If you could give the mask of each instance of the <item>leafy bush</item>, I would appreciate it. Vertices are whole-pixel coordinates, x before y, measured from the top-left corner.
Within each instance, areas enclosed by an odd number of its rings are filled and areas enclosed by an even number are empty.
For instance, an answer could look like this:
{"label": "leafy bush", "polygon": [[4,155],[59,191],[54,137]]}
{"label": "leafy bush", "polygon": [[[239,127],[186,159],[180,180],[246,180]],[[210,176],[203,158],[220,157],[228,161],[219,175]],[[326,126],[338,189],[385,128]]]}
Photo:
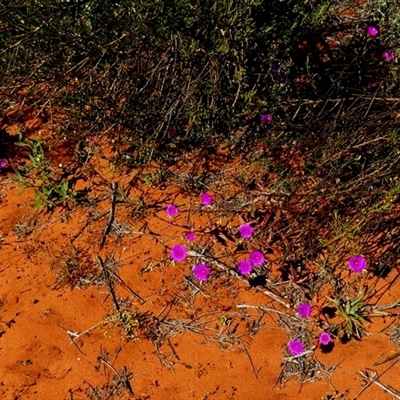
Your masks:
{"label": "leafy bush", "polygon": [[180,148],[199,146],[206,137],[207,145],[215,145],[221,136],[229,139],[235,129],[253,122],[263,108],[271,104],[270,94],[265,90],[271,62],[276,56],[296,47],[303,36],[310,34],[323,22],[328,3],[319,1],[308,2],[298,1],[285,2],[252,0],[228,1],[217,0],[201,1],[175,0],[171,2],[138,1],[134,3],[124,0],[120,2],[70,1],[44,1],[9,1],[1,6],[2,30],[0,38],[4,94],[23,87],[34,88],[36,83],[44,81],[49,85],[46,95],[69,111],[69,130],[105,130],[112,127],[122,143],[129,143],[136,154],[134,161],[140,163],[149,161],[141,149],[156,146],[161,150],[155,157],[167,154],[172,150],[162,152],[169,128],[177,128],[180,134]]}

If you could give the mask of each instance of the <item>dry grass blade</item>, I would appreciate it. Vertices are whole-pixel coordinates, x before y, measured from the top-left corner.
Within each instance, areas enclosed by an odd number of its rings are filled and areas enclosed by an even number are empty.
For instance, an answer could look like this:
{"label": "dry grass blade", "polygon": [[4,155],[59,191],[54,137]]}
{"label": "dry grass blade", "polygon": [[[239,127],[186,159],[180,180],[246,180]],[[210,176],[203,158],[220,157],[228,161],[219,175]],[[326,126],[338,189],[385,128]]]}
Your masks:
{"label": "dry grass blade", "polygon": [[134,296],[143,304],[145,303],[145,300],[138,294],[129,287],[114,271],[110,270],[107,271],[120,283],[120,284]]}
{"label": "dry grass blade", "polygon": [[98,359],[99,359],[99,361],[105,365],[113,371],[117,379],[116,386],[122,385],[128,390],[131,395],[135,395],[134,394],[130,381],[130,375],[126,367],[123,367],[122,371],[120,374],[107,360],[100,356]]}
{"label": "dry grass blade", "polygon": [[118,302],[115,294],[114,287],[112,280],[110,278],[109,271],[107,267],[105,265],[101,257],[99,256],[97,257],[99,265],[101,268],[104,274],[104,278],[108,286],[109,290],[111,296],[118,315],[122,314],[121,313],[120,306]]}
{"label": "dry grass blade", "polygon": [[[382,388],[385,392],[387,392],[397,399],[400,399],[400,391],[397,390],[393,388],[389,385],[382,383],[376,373],[374,372],[369,373],[364,371],[359,371],[359,374],[370,383],[366,386],[368,387],[371,384],[375,384]],[[361,391],[354,399],[354,400],[358,398],[361,393]]]}
{"label": "dry grass blade", "polygon": [[400,354],[385,370],[378,375],[377,374],[376,372],[368,373],[367,372],[359,371],[359,372],[362,376],[368,380],[368,384],[355,396],[353,400],[355,400],[373,383],[380,385],[376,382],[380,382],[377,380],[381,377],[390,369],[396,364],[400,361]]}
{"label": "dry grass blade", "polygon": [[104,247],[106,240],[107,235],[109,234],[112,228],[114,220],[115,211],[117,195],[118,184],[116,182],[112,182],[111,187],[112,191],[111,198],[111,204],[108,221],[103,233],[102,237],[100,241],[100,250]]}

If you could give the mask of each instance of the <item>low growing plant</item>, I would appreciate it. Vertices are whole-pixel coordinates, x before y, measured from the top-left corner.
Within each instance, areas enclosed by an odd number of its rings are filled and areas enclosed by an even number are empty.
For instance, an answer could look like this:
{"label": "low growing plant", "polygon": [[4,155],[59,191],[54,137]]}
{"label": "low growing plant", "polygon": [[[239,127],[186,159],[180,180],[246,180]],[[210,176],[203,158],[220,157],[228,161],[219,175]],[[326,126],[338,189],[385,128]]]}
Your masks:
{"label": "low growing plant", "polygon": [[46,157],[42,143],[40,139],[36,138],[16,143],[17,146],[28,148],[28,156],[31,162],[22,172],[16,169],[14,179],[17,184],[24,188],[30,187],[34,189],[34,196],[33,204],[35,208],[39,208],[44,207],[48,209],[52,209],[56,206],[75,199],[77,194],[71,186],[69,181],[65,178],[58,177],[53,173],[50,162]]}
{"label": "low growing plant", "polygon": [[341,298],[335,298],[327,297],[336,305],[336,311],[337,315],[341,317],[343,321],[340,326],[340,328],[348,339],[352,338],[361,339],[363,330],[363,327],[366,322],[369,322],[368,313],[368,306],[364,302],[364,294],[360,291],[357,297],[353,299],[349,299],[345,300]]}

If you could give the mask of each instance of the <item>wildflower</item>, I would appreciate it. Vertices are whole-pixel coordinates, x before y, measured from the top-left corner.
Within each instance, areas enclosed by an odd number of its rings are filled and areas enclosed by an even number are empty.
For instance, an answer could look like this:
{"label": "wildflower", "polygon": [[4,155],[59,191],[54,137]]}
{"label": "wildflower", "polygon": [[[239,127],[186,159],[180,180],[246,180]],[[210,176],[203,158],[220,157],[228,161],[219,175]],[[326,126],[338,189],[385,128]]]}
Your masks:
{"label": "wildflower", "polygon": [[287,344],[288,349],[293,356],[301,355],[304,351],[304,345],[301,341],[297,340],[292,340]]}
{"label": "wildflower", "polygon": [[92,144],[94,141],[94,136],[90,135],[86,137],[86,141],[90,144]]}
{"label": "wildflower", "polygon": [[202,193],[200,197],[201,203],[202,205],[207,206],[211,206],[213,202],[213,197],[208,193]]}
{"label": "wildflower", "polygon": [[376,37],[377,36],[379,32],[377,28],[374,26],[371,25],[367,27],[366,31],[368,36],[372,37]]}
{"label": "wildflower", "polygon": [[244,224],[239,227],[239,232],[242,238],[249,238],[252,236],[253,232],[253,228],[248,224]]}
{"label": "wildflower", "polygon": [[325,332],[322,332],[319,337],[319,340],[320,344],[324,345],[328,345],[331,341],[332,339],[329,333]]}
{"label": "wildflower", "polygon": [[298,307],[297,311],[300,316],[300,317],[305,318],[309,317],[311,314],[312,310],[311,306],[307,303],[301,303]]}
{"label": "wildflower", "polygon": [[169,129],[168,127],[167,134],[171,137],[175,137],[177,133],[177,129],[176,128],[170,127]]}
{"label": "wildflower", "polygon": [[194,232],[188,231],[189,232],[185,232],[185,236],[188,241],[194,241],[196,238],[196,234]]}
{"label": "wildflower", "polygon": [[166,209],[166,212],[169,218],[170,216],[171,218],[177,216],[178,212],[178,208],[174,205],[170,204],[172,205],[168,205]]}
{"label": "wildflower", "polygon": [[363,255],[359,255],[350,257],[348,263],[348,268],[354,272],[358,273],[367,268],[367,262]]}
{"label": "wildflower", "polygon": [[392,51],[384,51],[382,54],[382,58],[387,62],[388,62],[392,61],[395,57],[395,53]]}
{"label": "wildflower", "polygon": [[173,259],[173,260],[178,262],[182,261],[186,258],[187,252],[186,254],[186,249],[184,246],[180,245],[176,245],[172,248],[171,252],[171,256]]}
{"label": "wildflower", "polygon": [[6,160],[0,160],[0,169],[3,169],[8,168],[8,164]]}
{"label": "wildflower", "polygon": [[253,251],[250,255],[249,257],[251,262],[252,262],[254,266],[258,266],[262,264],[263,264],[265,258],[264,257],[263,253],[262,253],[259,251]]}
{"label": "wildflower", "polygon": [[244,275],[248,275],[251,273],[252,269],[252,265],[250,261],[248,260],[241,260],[243,261],[239,262],[238,267],[237,267],[240,272]]}
{"label": "wildflower", "polygon": [[273,65],[271,68],[271,72],[274,74],[278,74],[279,70],[278,66],[277,65]]}
{"label": "wildflower", "polygon": [[206,281],[210,274],[210,268],[209,268],[204,264],[199,264],[195,266],[193,270],[193,273],[196,279],[200,281]]}
{"label": "wildflower", "polygon": [[266,125],[271,123],[272,121],[272,115],[270,114],[262,114],[260,118],[260,121],[261,125]]}

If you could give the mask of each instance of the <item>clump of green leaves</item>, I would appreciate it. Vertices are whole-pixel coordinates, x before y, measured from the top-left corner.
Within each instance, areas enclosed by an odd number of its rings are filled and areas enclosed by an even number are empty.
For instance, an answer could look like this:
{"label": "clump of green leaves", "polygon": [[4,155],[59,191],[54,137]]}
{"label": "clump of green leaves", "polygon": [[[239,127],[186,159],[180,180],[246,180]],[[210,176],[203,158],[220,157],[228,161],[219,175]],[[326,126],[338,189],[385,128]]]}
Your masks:
{"label": "clump of green leaves", "polygon": [[367,313],[368,307],[364,302],[364,294],[360,291],[357,297],[353,299],[349,299],[345,300],[341,298],[335,298],[327,297],[336,305],[336,314],[340,316],[343,320],[340,327],[345,335],[349,338],[354,338],[361,339],[363,326],[365,323],[369,321]]}
{"label": "clump of green leaves", "polygon": [[112,328],[116,326],[123,330],[124,336],[127,340],[134,341],[139,339],[139,335],[140,331],[143,327],[143,323],[146,316],[133,311],[130,308],[124,307],[112,315],[107,316],[104,324],[110,328]]}
{"label": "clump of green leaves", "polygon": [[34,189],[34,197],[33,204],[35,208],[39,208],[44,207],[48,209],[53,209],[54,207],[67,201],[74,200],[77,194],[70,185],[69,181],[65,178],[59,179],[53,172],[49,160],[46,158],[44,149],[41,140],[37,138],[34,138],[16,143],[17,146],[28,148],[28,156],[30,160],[30,164],[22,171],[16,170],[14,178],[15,182],[24,188],[30,187]]}

